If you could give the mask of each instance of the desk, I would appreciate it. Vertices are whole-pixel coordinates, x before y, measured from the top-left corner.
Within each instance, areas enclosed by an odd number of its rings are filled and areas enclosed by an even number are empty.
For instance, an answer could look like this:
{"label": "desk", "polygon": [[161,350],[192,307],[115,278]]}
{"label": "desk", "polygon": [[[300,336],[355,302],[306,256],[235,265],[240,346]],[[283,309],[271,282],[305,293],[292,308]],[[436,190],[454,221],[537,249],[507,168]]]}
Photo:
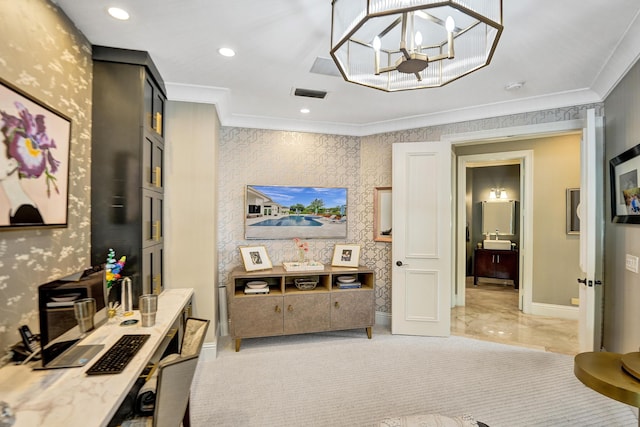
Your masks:
{"label": "desk", "polygon": [[574,361],[574,374],[581,382],[590,388],[608,397],[636,407],[640,407],[640,381],[636,380],[633,376],[624,371],[623,366],[623,357],[629,357],[638,358],[638,353],[630,353],[626,355],[608,352],[587,352],[576,355]]}
{"label": "desk", "polygon": [[[138,377],[160,347],[193,295],[193,289],[173,289],[163,291],[159,296],[156,323],[153,327],[142,328],[139,321],[135,326],[119,327],[120,321],[112,321],[96,329],[78,344],[104,344],[105,348],[84,367],[43,371],[32,371],[28,365],[11,365],[0,368],[0,400],[8,403],[17,419],[13,427],[54,426],[77,427],[106,426],[114,415]],[[150,337],[142,348],[122,373],[113,375],[89,376],[85,375],[85,371],[124,334],[141,334],[150,333]],[[140,319],[139,311],[135,311],[133,317],[126,317]]]}

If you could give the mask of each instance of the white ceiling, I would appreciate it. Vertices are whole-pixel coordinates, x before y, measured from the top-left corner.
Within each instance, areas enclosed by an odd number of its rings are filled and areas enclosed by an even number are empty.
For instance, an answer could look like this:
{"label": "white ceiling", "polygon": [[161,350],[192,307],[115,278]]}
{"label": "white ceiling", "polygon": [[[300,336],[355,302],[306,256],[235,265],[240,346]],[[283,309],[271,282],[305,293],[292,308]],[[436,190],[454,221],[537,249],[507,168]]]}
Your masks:
{"label": "white ceiling", "polygon": [[[165,81],[169,99],[215,103],[222,125],[354,135],[360,135],[602,101],[640,56],[640,0],[503,0],[504,30],[491,64],[481,70],[441,88],[388,93],[346,82],[341,78],[309,72],[316,58],[330,58],[331,0],[326,0],[55,0],[92,44],[148,51]],[[328,91],[328,96],[323,100],[295,97],[291,94],[294,88]],[[106,7],[113,5],[129,10],[132,18],[124,23],[107,16]],[[221,57],[216,51],[221,46],[232,47],[238,53],[232,58]],[[521,81],[526,83],[519,91],[505,91],[505,85]],[[299,110],[305,105],[312,113],[303,116]]]}

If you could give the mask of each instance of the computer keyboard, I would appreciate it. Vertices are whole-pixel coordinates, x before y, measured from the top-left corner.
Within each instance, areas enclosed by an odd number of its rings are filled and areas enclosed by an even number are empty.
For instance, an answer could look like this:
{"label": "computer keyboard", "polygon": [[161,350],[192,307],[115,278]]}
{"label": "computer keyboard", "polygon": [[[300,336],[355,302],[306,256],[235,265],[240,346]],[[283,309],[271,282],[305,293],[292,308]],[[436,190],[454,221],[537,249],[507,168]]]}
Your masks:
{"label": "computer keyboard", "polygon": [[130,362],[150,336],[149,334],[131,334],[124,335],[115,343],[86,371],[87,375],[117,374],[123,371],[129,362]]}

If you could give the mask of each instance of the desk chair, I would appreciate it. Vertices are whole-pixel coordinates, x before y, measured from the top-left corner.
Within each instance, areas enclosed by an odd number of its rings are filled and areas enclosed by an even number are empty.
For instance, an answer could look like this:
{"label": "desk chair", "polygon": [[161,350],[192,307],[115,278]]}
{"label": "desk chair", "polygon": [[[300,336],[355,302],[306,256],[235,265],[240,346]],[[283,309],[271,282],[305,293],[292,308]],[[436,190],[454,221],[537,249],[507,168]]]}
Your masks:
{"label": "desk chair", "polygon": [[125,427],[179,427],[181,422],[184,427],[189,427],[190,423],[188,411],[191,383],[197,366],[198,355],[183,357],[181,356],[173,360],[163,360],[158,364],[157,377],[156,400],[153,415],[148,417],[137,417],[125,420],[120,426]]}
{"label": "desk chair", "polygon": [[[122,427],[152,426],[157,427],[178,427],[181,420],[184,427],[190,427],[190,412],[189,407],[190,389],[199,356],[210,321],[205,319],[189,318],[186,321],[180,354],[171,354],[159,362],[156,372],[141,389],[137,399],[145,399],[145,406],[148,411],[153,411],[153,416],[138,416],[122,423]],[[149,394],[156,399],[150,406],[148,400]]]}

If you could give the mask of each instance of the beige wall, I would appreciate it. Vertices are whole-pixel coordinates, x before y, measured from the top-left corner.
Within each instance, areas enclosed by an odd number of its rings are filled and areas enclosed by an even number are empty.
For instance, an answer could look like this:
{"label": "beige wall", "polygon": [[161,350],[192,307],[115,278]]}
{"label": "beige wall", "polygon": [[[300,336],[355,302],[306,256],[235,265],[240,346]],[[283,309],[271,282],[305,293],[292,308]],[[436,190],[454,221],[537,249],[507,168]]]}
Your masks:
{"label": "beige wall", "polygon": [[554,137],[533,139],[510,142],[467,146],[456,148],[457,155],[464,155],[523,150],[534,150],[534,169],[533,184],[534,190],[533,223],[533,289],[532,302],[559,305],[571,305],[571,298],[578,296],[577,278],[581,275],[579,267],[579,236],[566,234],[566,189],[580,187],[580,134]]}
{"label": "beige wall", "polygon": [[165,176],[166,181],[164,218],[166,247],[164,252],[166,288],[194,288],[194,316],[211,320],[206,342],[214,342],[218,324],[216,278],[217,263],[216,240],[217,215],[216,211],[217,183],[217,152],[220,126],[214,105],[169,101],[166,108],[167,124],[166,131]]}
{"label": "beige wall", "polygon": [[[37,286],[90,266],[90,182],[91,136],[92,68],[90,44],[60,10],[45,0],[0,0],[0,78],[19,88],[41,102],[59,111],[71,119],[71,138],[69,166],[69,196],[68,227],[57,229],[38,229],[0,232],[0,353],[19,340],[18,325],[28,324],[34,332],[39,330],[37,302]],[[5,155],[5,150],[0,150],[0,155]],[[4,191],[0,183],[0,193]]]}
{"label": "beige wall", "polygon": [[[615,224],[611,222],[611,197],[608,164],[604,168],[605,182],[604,220],[605,224],[604,281],[604,345],[607,350],[622,353],[637,351],[640,344],[640,275],[625,269],[625,254],[640,256],[640,225],[624,224]],[[640,64],[636,64],[607,98],[605,102],[605,162],[640,143],[640,68]]]}

